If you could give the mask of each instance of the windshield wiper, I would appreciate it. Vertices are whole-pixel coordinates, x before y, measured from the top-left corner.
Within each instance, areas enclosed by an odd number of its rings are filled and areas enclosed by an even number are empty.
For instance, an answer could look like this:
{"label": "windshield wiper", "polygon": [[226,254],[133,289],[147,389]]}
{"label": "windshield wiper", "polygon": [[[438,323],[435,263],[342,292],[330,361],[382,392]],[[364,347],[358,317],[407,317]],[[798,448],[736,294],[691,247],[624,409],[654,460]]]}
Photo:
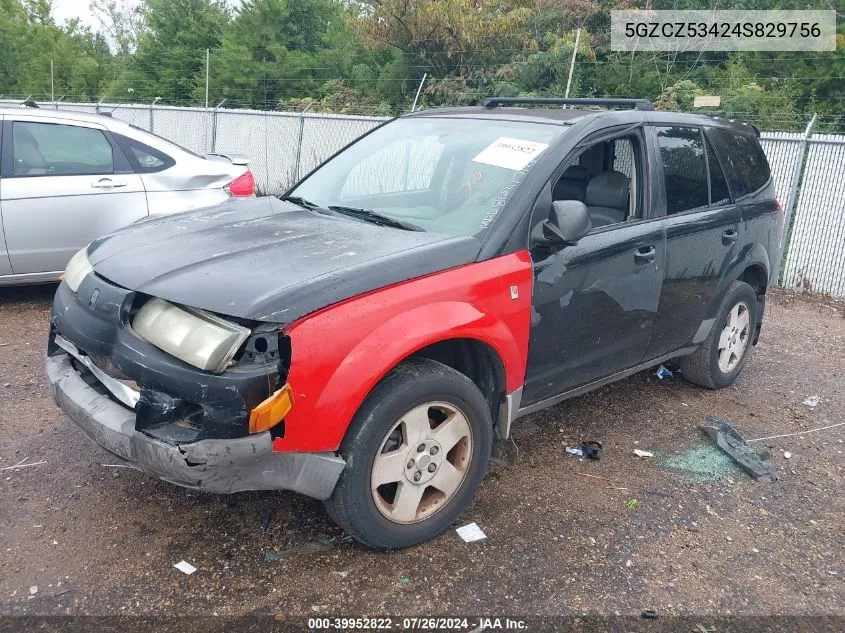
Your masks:
{"label": "windshield wiper", "polygon": [[380,225],[412,231],[423,231],[426,230],[415,224],[384,215],[372,210],[338,205],[330,205],[326,207],[321,206],[316,203],[299,196],[282,196],[281,200],[288,201],[313,211],[325,214],[334,213],[350,216]]}
{"label": "windshield wiper", "polygon": [[332,214],[329,210],[321,206],[316,203],[299,196],[281,196],[280,200],[292,202],[292,203],[305,208],[309,210],[324,214]]}
{"label": "windshield wiper", "polygon": [[332,211],[360,219],[380,225],[412,231],[426,231],[421,227],[412,223],[394,218],[377,212],[373,210],[335,205],[329,205],[328,208]]}

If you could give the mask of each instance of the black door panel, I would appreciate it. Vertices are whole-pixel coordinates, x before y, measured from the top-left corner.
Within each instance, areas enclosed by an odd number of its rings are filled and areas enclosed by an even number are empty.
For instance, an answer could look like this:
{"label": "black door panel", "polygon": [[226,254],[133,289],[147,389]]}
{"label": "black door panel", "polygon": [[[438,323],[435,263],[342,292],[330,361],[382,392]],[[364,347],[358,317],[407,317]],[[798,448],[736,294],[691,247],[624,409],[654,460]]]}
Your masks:
{"label": "black door panel", "polygon": [[663,229],[660,221],[623,224],[587,235],[577,245],[553,251],[543,248],[533,248],[534,271],[533,305],[526,384],[523,396],[524,406],[635,365],[641,361],[648,347],[659,303],[664,272],[665,251]]}
{"label": "black door panel", "polygon": [[732,202],[723,170],[700,128],[692,126],[660,126],[653,128],[651,139],[656,171],[662,176],[661,192],[665,194],[666,272],[659,310],[646,359],[655,358],[698,342],[697,337],[703,322],[712,317],[713,306],[723,288],[725,276],[733,272],[742,247],[740,227],[742,219],[740,209]]}
{"label": "black door panel", "polygon": [[708,316],[709,307],[718,287],[719,281],[726,273],[738,255],[739,249],[735,239],[725,239],[725,234],[737,236],[741,218],[739,209],[734,205],[667,217],[664,221],[666,226],[666,273],[659,309],[647,358],[655,358],[690,344],[702,323]]}

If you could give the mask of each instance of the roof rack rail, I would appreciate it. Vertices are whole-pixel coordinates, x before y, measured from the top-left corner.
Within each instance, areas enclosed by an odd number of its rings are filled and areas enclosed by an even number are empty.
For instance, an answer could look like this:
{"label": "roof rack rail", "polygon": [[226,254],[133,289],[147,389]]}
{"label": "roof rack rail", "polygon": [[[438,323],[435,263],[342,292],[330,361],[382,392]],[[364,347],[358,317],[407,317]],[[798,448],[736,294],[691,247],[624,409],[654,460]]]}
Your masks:
{"label": "roof rack rail", "polygon": [[618,98],[531,98],[509,97],[486,97],[481,105],[486,108],[493,108],[502,105],[515,105],[519,104],[538,105],[577,105],[586,106],[590,105],[607,106],[625,106],[633,109],[650,111],[654,110],[653,104],[646,99]]}

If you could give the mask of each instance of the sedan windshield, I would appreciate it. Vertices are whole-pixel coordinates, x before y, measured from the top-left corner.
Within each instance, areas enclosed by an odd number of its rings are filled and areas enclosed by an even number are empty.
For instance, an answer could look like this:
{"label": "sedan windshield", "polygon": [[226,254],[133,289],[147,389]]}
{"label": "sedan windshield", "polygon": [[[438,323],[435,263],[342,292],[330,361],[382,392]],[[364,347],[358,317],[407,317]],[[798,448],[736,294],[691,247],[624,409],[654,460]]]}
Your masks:
{"label": "sedan windshield", "polygon": [[358,210],[357,220],[378,222],[378,216],[400,220],[395,224],[383,224],[400,228],[402,223],[415,229],[454,235],[480,235],[491,225],[535,160],[564,130],[560,126],[540,123],[458,118],[416,117],[395,120],[369,134],[320,167],[288,194],[325,209],[336,208]]}

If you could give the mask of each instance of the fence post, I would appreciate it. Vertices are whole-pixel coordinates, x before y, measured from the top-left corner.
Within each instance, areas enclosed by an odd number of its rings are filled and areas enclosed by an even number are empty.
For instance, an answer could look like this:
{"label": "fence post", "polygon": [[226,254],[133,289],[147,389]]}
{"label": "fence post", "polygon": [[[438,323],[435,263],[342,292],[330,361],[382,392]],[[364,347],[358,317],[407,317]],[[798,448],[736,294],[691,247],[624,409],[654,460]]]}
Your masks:
{"label": "fence post", "polygon": [[208,109],[209,89],[210,63],[210,50],[208,47],[206,50],[206,67],[205,90],[205,108]]}
{"label": "fence post", "polygon": [[229,99],[225,98],[218,103],[212,111],[212,128],[211,149],[211,153],[215,153],[216,149],[217,123],[217,110],[226,103]]}
{"label": "fence post", "polygon": [[299,127],[296,159],[294,172],[293,176],[294,184],[299,180],[299,175],[301,160],[304,131],[305,114],[314,102],[312,101],[299,113]]}
{"label": "fence post", "polygon": [[569,98],[570,89],[575,66],[576,57],[580,40],[580,28],[578,28],[576,34],[576,38],[567,81],[565,92],[565,98]]}
{"label": "fence post", "polygon": [[420,94],[427,77],[427,71],[423,76],[416,92],[411,111],[413,112],[415,111],[418,100]]}
{"label": "fence post", "polygon": [[798,157],[793,174],[784,209],[784,224],[774,269],[774,279],[776,284],[780,286],[780,276],[784,250],[786,246],[785,241],[790,228],[797,197],[797,193],[802,174],[804,161],[812,129],[817,115],[814,113],[806,128],[802,139]]}
{"label": "fence post", "polygon": [[154,113],[153,109],[155,105],[162,97],[155,97],[154,101],[150,104],[149,109],[149,132],[154,133]]}

